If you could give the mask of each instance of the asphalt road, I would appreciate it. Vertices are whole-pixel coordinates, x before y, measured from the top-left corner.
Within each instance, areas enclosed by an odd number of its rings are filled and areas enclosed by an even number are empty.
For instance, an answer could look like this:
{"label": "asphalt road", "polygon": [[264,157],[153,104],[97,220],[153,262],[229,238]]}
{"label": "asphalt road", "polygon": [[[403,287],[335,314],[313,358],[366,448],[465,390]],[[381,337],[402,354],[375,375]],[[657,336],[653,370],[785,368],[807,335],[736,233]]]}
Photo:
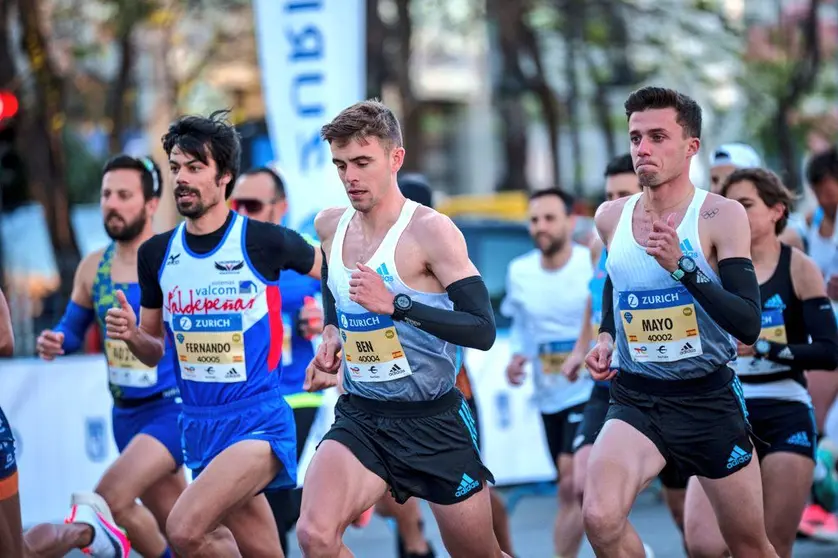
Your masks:
{"label": "asphalt road", "polygon": [[[524,497],[517,502],[511,517],[511,525],[516,554],[521,558],[552,558],[551,528],[556,506],[554,497],[543,495]],[[640,496],[630,518],[643,539],[654,550],[656,558],[685,558],[680,537],[672,522],[664,505],[651,493],[647,492]],[[349,528],[344,540],[358,558],[390,558],[396,556],[394,532],[384,520],[375,517],[365,529]],[[838,545],[811,541],[798,541],[794,550],[793,558],[833,558],[838,555]],[[425,515],[425,529],[440,558],[449,556],[444,551],[436,524],[427,505],[423,504],[423,511]],[[296,539],[292,535],[290,539],[293,546],[288,558],[301,558],[301,554],[296,546]],[[590,558],[594,556],[592,549],[585,543],[579,558]],[[75,558],[84,558],[80,552],[69,555]]]}

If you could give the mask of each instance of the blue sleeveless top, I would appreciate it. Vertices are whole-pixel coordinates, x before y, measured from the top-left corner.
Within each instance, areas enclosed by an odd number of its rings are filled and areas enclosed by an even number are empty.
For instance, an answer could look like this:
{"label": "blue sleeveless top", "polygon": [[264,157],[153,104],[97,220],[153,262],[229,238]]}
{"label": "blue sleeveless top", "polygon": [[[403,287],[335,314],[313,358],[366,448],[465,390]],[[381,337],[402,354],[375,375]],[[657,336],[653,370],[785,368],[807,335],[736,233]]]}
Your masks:
{"label": "blue sleeveless top", "polygon": [[[166,350],[164,356],[155,368],[146,367],[133,355],[123,341],[110,339],[104,336],[103,341],[108,362],[109,378],[109,387],[114,399],[141,399],[176,387],[176,380],[173,357],[174,353],[169,337],[165,336]],[[111,277],[112,264],[116,246],[112,242],[105,251],[99,264],[92,288],[92,297],[94,309],[101,328],[105,331],[105,319],[108,309],[118,306],[114,293],[118,289],[123,291],[139,319],[140,307],[140,289],[138,283],[114,283]]]}

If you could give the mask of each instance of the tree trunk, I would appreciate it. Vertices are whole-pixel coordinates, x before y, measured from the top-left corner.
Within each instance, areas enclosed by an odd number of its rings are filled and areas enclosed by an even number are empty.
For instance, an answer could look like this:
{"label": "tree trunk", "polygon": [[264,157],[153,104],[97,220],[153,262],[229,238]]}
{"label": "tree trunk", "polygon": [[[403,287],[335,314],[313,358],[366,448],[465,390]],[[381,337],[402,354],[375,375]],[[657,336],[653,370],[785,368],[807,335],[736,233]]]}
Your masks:
{"label": "tree trunk", "polygon": [[126,128],[126,105],[125,100],[129,87],[135,59],[135,46],[133,40],[133,24],[128,24],[121,31],[118,40],[120,51],[119,69],[111,91],[109,110],[110,114],[111,128],[109,136],[109,149],[111,154],[122,152],[122,137]]}
{"label": "tree trunk", "polygon": [[[573,162],[573,192],[578,195],[582,195],[583,184],[582,163],[583,159],[579,125],[579,88],[576,68],[577,48],[577,42],[573,32],[566,32],[565,37],[565,62],[564,66],[566,83],[568,88],[568,94],[565,101],[571,146],[571,158]],[[571,21],[570,26],[576,24]]]}
{"label": "tree trunk", "polygon": [[23,50],[29,64],[34,80],[33,101],[24,108],[23,134],[26,147],[22,152],[25,156],[30,192],[42,205],[54,253],[60,280],[60,293],[63,299],[69,299],[75,273],[80,257],[71,222],[63,144],[65,86],[62,78],[57,73],[49,56],[49,50],[42,26],[40,0],[18,0],[18,9],[21,22]]}
{"label": "tree trunk", "polygon": [[366,86],[367,98],[381,98],[385,82],[389,73],[385,51],[385,46],[387,34],[385,25],[382,21],[378,11],[378,0],[367,0],[365,4],[366,14],[366,71],[367,75]]}
{"label": "tree trunk", "polygon": [[553,186],[561,187],[561,155],[559,133],[561,119],[558,104],[555,93],[548,82],[537,37],[521,16],[519,22],[522,45],[532,59],[535,67],[535,74],[528,81],[528,86],[535,94],[541,106],[542,115],[547,130],[550,149],[551,173],[551,182]]}
{"label": "tree trunk", "polygon": [[519,62],[520,28],[518,24],[521,20],[520,13],[522,8],[519,3],[506,0],[487,0],[487,15],[494,36],[492,42],[498,54],[499,61],[493,85],[493,96],[502,124],[503,131],[504,171],[498,187],[499,190],[518,190],[527,191],[529,187],[526,171],[528,160],[528,119],[522,100],[525,89],[525,79]]}
{"label": "tree trunk", "polygon": [[803,44],[802,59],[796,64],[790,81],[778,101],[775,119],[775,129],[779,152],[783,167],[783,177],[787,186],[794,192],[800,192],[802,188],[798,159],[791,131],[790,118],[800,99],[811,91],[814,86],[821,67],[819,27],[819,16],[818,12],[819,0],[810,0],[808,13],[802,24]]}
{"label": "tree trunk", "polygon": [[424,142],[421,128],[422,116],[422,107],[420,102],[416,99],[412,84],[410,68],[411,68],[413,27],[410,6],[411,0],[396,0],[397,16],[395,35],[397,42],[397,60],[391,66],[395,71],[396,82],[399,93],[402,114],[401,121],[403,139],[406,150],[405,162],[403,168],[406,172],[422,172],[424,155]]}

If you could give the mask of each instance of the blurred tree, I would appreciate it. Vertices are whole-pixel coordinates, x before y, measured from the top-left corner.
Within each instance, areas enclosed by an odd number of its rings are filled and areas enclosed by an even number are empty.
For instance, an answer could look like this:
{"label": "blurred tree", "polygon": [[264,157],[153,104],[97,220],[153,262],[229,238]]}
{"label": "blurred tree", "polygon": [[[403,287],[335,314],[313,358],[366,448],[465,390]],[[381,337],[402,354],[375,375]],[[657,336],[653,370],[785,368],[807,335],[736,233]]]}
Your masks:
{"label": "blurred tree", "polygon": [[18,0],[17,7],[21,31],[22,50],[28,65],[30,77],[25,106],[22,110],[23,153],[25,157],[29,190],[42,206],[54,253],[60,280],[60,295],[63,300],[69,299],[76,267],[81,258],[70,219],[70,207],[66,176],[66,165],[63,138],[65,123],[65,81],[56,69],[45,34],[44,11],[40,0]]}
{"label": "blurred tree", "polygon": [[[801,159],[805,148],[805,138],[808,131],[818,129],[834,104],[838,87],[838,77],[833,63],[825,67],[823,58],[836,55],[836,40],[838,36],[835,25],[825,21],[821,13],[822,2],[818,0],[807,1],[779,7],[779,21],[754,25],[749,28],[745,71],[742,79],[747,97],[748,123],[754,137],[758,139],[767,158],[776,161],[786,185],[794,191],[802,191]],[[810,102],[822,108],[814,114],[804,115],[804,106]]]}

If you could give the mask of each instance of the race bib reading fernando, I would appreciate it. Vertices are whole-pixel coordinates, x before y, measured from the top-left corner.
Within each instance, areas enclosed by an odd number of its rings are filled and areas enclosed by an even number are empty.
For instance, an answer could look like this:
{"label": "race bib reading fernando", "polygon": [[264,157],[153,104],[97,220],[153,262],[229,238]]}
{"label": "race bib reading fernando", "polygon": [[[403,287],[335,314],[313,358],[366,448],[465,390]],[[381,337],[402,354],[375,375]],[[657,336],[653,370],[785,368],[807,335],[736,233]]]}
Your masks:
{"label": "race bib reading fernando", "polygon": [[543,373],[548,374],[560,374],[563,365],[572,352],[575,345],[575,340],[569,340],[567,341],[560,341],[543,343],[538,346],[538,351],[539,359]]}
{"label": "race bib reading fernando", "polygon": [[172,315],[171,321],[182,379],[200,382],[229,383],[245,382],[247,378],[244,345],[244,336],[241,314],[178,315]]}
{"label": "race bib reading fernando", "polygon": [[388,316],[371,313],[338,313],[344,358],[352,380],[360,382],[380,382],[393,380],[409,376],[412,372],[406,358],[392,319]]}
{"label": "race bib reading fernando", "polygon": [[637,362],[673,362],[703,354],[697,321],[694,300],[684,286],[678,286],[666,289],[620,292],[618,306],[622,322],[632,359]]}
{"label": "race bib reading fernando", "polygon": [[136,358],[123,340],[105,338],[105,349],[108,365],[110,383],[123,387],[141,388],[150,387],[157,383],[157,367],[148,367]]}

